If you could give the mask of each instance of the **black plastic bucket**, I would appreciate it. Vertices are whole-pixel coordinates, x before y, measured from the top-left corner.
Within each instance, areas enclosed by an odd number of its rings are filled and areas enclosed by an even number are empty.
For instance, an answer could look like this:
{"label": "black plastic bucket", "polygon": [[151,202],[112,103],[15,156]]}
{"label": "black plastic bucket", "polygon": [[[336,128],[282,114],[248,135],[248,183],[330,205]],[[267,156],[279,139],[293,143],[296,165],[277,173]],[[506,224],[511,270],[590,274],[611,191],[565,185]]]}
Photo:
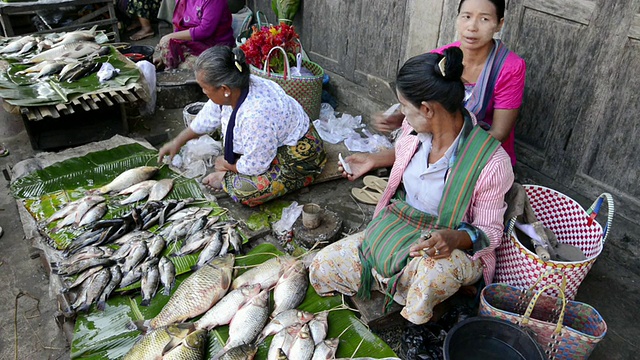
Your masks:
{"label": "black plastic bucket", "polygon": [[542,360],[546,359],[542,350],[535,340],[522,328],[512,323],[499,319],[487,317],[472,317],[458,323],[448,332],[444,344],[444,360],[488,360],[492,359],[509,360]]}
{"label": "black plastic bucket", "polygon": [[133,45],[120,50],[121,53],[133,61],[136,62],[143,60],[151,61],[155,49],[151,46],[147,45]]}

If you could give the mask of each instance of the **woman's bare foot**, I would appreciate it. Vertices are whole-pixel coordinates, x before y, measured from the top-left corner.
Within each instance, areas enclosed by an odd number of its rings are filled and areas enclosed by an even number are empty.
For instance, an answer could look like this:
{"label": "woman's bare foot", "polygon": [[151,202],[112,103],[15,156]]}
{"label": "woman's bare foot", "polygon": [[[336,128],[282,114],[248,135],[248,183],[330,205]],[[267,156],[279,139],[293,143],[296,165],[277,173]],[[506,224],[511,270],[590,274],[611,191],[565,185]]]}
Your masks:
{"label": "woman's bare foot", "polygon": [[219,191],[223,190],[223,186],[222,185],[226,172],[222,171],[218,171],[209,174],[202,179],[202,182],[204,186],[215,191]]}
{"label": "woman's bare foot", "polygon": [[130,36],[130,40],[134,41],[138,41],[143,39],[146,38],[154,36],[155,33],[151,27],[147,28],[143,26],[140,30]]}

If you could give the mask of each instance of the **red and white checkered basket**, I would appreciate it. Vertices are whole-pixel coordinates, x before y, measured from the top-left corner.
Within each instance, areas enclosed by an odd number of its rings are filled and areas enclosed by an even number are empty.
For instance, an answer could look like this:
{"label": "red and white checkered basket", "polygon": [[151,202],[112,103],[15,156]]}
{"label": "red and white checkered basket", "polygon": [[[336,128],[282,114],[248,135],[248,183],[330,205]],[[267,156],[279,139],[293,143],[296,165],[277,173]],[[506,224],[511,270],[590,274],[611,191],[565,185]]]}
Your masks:
{"label": "red and white checkered basket", "polygon": [[[503,237],[501,245],[496,249],[497,261],[494,282],[505,283],[522,288],[531,288],[542,275],[547,274],[536,288],[540,289],[550,283],[562,286],[562,276],[553,269],[560,270],[565,276],[567,281],[565,294],[568,299],[574,299],[580,285],[593,265],[597,257],[601,253],[612,222],[614,211],[613,199],[610,194],[604,193],[598,197],[591,207],[586,211],[575,201],[569,197],[559,192],[542,186],[532,185],[523,185],[528,196],[536,217],[540,221],[555,234],[559,242],[565,243],[579,247],[588,259],[582,261],[568,262],[542,261],[536,254],[525,247],[512,235],[515,219],[511,220]],[[606,200],[608,209],[607,223],[603,229],[595,219],[604,200]],[[546,293],[552,296],[558,296],[556,288],[552,287]]]}

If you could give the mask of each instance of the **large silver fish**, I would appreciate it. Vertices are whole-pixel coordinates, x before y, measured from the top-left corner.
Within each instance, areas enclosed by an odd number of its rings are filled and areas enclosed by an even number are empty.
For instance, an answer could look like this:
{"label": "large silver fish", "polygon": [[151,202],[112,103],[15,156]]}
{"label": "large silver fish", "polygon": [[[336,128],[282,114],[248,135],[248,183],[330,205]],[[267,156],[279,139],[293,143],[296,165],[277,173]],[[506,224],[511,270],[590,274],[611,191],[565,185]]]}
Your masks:
{"label": "large silver fish", "polygon": [[58,47],[52,48],[32,57],[24,62],[29,63],[37,63],[48,60],[56,60],[64,58],[71,58],[76,59],[98,52],[102,46],[94,42],[80,41],[82,42],[69,43]]}
{"label": "large silver fish", "polygon": [[131,194],[141,189],[149,189],[154,186],[157,182],[157,180],[146,180],[132,185],[116,193],[117,197],[119,195],[126,195]]}
{"label": "large silver fish", "polygon": [[311,336],[309,329],[308,324],[304,324],[301,329],[298,333],[291,347],[287,353],[288,359],[293,360],[311,360],[315,349],[314,339]]}
{"label": "large silver fish", "polygon": [[159,201],[165,198],[171,191],[173,187],[173,179],[161,179],[152,187],[149,193],[148,201]]}
{"label": "large silver fish", "polygon": [[138,340],[127,353],[123,358],[123,360],[156,360],[162,356],[166,348],[171,348],[175,346],[183,340],[189,334],[190,330],[186,325],[171,325],[153,330],[152,330]]}
{"label": "large silver fish", "polygon": [[284,255],[272,258],[253,268],[247,271],[241,275],[235,278],[232,285],[232,290],[246,284],[260,284],[263,289],[270,288],[276,284],[285,267],[287,268],[291,266],[295,260],[294,258],[288,255]]}
{"label": "large silver fish", "polygon": [[269,294],[269,290],[262,290],[259,294],[248,300],[238,311],[233,317],[229,325],[229,336],[224,348],[226,350],[245,344],[252,343],[258,336],[268,320],[269,309],[268,304]]}
{"label": "large silver fish", "polygon": [[244,344],[239,346],[238,346],[229,350],[222,355],[218,360],[250,360],[254,358],[256,353],[258,349],[257,345],[253,344]]}
{"label": "large silver fish", "polygon": [[96,222],[102,218],[106,214],[108,210],[106,203],[99,203],[94,206],[85,213],[82,217],[77,226],[83,226],[92,224]]}
{"label": "large silver fish", "polygon": [[332,338],[334,339],[329,339],[322,341],[316,345],[312,358],[312,360],[329,360],[335,358],[335,354],[339,345],[339,338]]}
{"label": "large silver fish", "polygon": [[3,54],[17,52],[21,50],[24,46],[26,44],[34,40],[35,40],[35,38],[31,36],[25,36],[18,39],[12,41],[3,48],[0,51]]}
{"label": "large silver fish", "polygon": [[176,347],[165,354],[162,358],[164,360],[203,360],[206,354],[207,335],[207,331],[202,329],[194,331],[190,334]]}
{"label": "large silver fish", "polygon": [[140,182],[147,180],[156,174],[159,169],[156,167],[146,166],[139,167],[127,170],[122,173],[109,183],[96,190],[96,193],[103,194],[122,190]]}
{"label": "large silver fish", "polygon": [[79,224],[83,217],[90,209],[106,200],[104,197],[97,195],[89,195],[79,200],[79,204],[76,210],[74,223]]}
{"label": "large silver fish", "polygon": [[259,285],[248,285],[229,292],[226,296],[225,296],[202,316],[199,320],[194,323],[195,329],[212,329],[218,326],[225,325],[229,323],[240,308],[247,300],[257,295],[260,291]]}
{"label": "large silver fish", "polygon": [[275,286],[273,295],[275,306],[272,316],[275,316],[281,312],[290,309],[294,309],[302,303],[306,295],[309,284],[309,278],[308,273],[302,261],[297,260],[294,265],[288,268],[278,280]]}
{"label": "large silver fish", "polygon": [[211,262],[193,273],[181,283],[167,303],[156,317],[150,321],[150,328],[156,328],[170,324],[181,322],[185,320],[199,315],[205,312],[209,309],[224,296],[229,288],[231,282],[233,266],[235,259],[234,255],[228,255],[224,257],[215,259]]}

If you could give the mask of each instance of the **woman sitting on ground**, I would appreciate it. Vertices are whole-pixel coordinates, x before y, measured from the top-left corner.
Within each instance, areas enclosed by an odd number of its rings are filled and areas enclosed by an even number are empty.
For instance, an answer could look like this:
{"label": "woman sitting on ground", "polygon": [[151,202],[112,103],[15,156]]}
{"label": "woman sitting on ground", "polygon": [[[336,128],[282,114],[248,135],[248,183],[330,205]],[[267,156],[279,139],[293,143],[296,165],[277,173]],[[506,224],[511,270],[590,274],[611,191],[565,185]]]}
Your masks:
{"label": "woman sitting on ground", "polygon": [[[457,32],[460,37],[459,41],[432,51],[441,55],[445,48],[459,47],[464,55],[462,80],[465,85],[465,107],[475,115],[479,122],[494,138],[498,139],[511,158],[511,162],[514,167],[516,162],[514,143],[515,135],[515,123],[522,101],[525,83],[526,67],[524,60],[510,50],[499,40],[492,37],[500,31],[504,23],[505,0],[460,0],[456,24]],[[395,152],[391,149],[374,154],[357,153],[346,158],[353,173],[344,175],[350,180],[355,180],[373,169],[392,166]],[[390,132],[400,127],[404,118],[402,114],[398,112],[389,116],[377,115],[373,120],[373,124],[376,129],[383,132]]]}
{"label": "woman sitting on ground", "polygon": [[495,249],[499,244],[503,230],[504,196],[514,180],[509,157],[498,141],[477,125],[475,116],[463,107],[464,94],[462,52],[455,47],[444,50],[443,55],[432,53],[417,56],[407,61],[399,71],[396,81],[397,94],[405,120],[402,133],[396,142],[394,163],[387,186],[365,231],[351,236],[326,247],[317,254],[310,267],[310,281],[318,294],[327,295],[337,292],[369,298],[371,289],[386,293],[389,306],[392,300],[404,306],[400,314],[414,324],[423,324],[431,318],[433,307],[455,293],[461,286],[473,284],[483,277],[486,283],[492,282],[495,266]]}
{"label": "woman sitting on ground", "polygon": [[153,60],[158,69],[174,69],[178,68],[192,70],[197,57],[205,50],[216,45],[235,46],[232,25],[232,16],[226,0],[177,0],[172,20],[174,31],[162,37],[155,50]]}
{"label": "woman sitting on ground", "polygon": [[311,184],[315,177],[320,174],[326,162],[323,143],[300,104],[284,92],[280,86],[272,81],[251,75],[242,50],[221,46],[216,46],[205,51],[199,56],[195,64],[196,79],[209,100],[188,127],[179,134],[174,140],[162,147],[159,153],[159,160],[168,155],[171,159],[187,141],[220,128],[224,138],[224,155],[215,159],[215,171],[203,179],[204,184],[215,189],[223,189],[236,201],[249,206],[255,206]]}

